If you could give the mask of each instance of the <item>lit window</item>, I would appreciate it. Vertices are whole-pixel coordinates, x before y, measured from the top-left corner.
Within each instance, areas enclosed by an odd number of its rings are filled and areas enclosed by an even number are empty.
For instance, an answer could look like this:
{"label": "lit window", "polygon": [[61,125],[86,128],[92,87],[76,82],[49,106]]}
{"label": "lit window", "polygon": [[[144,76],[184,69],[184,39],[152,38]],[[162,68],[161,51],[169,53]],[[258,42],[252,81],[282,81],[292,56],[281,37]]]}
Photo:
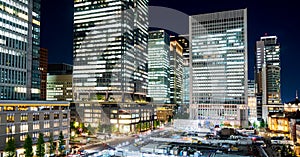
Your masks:
{"label": "lit window", "polygon": [[28,132],[28,124],[24,123],[25,124],[21,124],[20,127],[20,131],[21,133]]}

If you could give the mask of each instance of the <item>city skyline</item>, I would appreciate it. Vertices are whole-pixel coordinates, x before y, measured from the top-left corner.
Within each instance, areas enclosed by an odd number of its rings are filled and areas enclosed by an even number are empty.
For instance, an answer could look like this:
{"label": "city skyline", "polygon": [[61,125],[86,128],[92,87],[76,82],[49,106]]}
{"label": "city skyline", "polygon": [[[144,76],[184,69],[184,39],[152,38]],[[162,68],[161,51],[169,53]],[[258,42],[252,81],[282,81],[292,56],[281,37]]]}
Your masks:
{"label": "city skyline", "polygon": [[[255,42],[266,33],[269,35],[276,35],[282,48],[281,61],[282,59],[282,71],[281,75],[287,77],[282,77],[282,102],[287,102],[291,100],[295,97],[295,92],[299,87],[300,83],[297,82],[297,74],[294,70],[294,68],[287,68],[289,67],[297,67],[297,56],[296,49],[297,45],[292,41],[297,41],[296,38],[298,35],[297,27],[299,23],[293,15],[296,15],[295,5],[291,3],[274,3],[250,1],[237,1],[224,2],[220,1],[204,2],[200,5],[197,5],[197,1],[191,0],[186,3],[167,3],[170,1],[164,1],[150,0],[149,6],[158,6],[171,8],[185,13],[191,15],[236,9],[247,8],[248,10],[248,39],[249,79],[253,79],[254,69],[254,62]],[[49,63],[59,63],[61,62],[72,63],[72,40],[73,6],[72,1],[59,1],[61,5],[57,5],[57,0],[50,1],[42,0],[42,6],[41,39],[42,47],[49,48]],[[153,18],[154,13],[150,11],[150,17],[149,18],[150,24],[159,21],[159,19]],[[65,53],[64,57],[60,57],[59,53]],[[51,10],[58,10],[52,13]],[[61,34],[63,36],[58,36],[57,34]],[[60,18],[57,18],[58,14]]]}

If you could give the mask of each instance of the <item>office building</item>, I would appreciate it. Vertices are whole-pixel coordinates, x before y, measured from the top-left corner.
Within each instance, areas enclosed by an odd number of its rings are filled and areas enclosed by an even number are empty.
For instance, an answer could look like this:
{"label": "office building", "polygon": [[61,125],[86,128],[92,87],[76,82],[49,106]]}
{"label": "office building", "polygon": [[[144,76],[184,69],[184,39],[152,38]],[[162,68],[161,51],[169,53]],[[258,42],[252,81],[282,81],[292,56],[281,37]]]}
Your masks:
{"label": "office building", "polygon": [[[267,111],[263,111],[263,109],[268,107],[262,107],[265,105],[281,105],[281,101],[280,74],[280,46],[277,40],[277,36],[264,36],[259,39],[261,40],[256,42],[256,51],[255,77],[257,84],[258,89],[257,94],[257,100],[258,108],[262,108],[262,113],[258,112],[258,117],[261,119],[267,120]],[[266,114],[263,113],[266,112]]]}
{"label": "office building", "polygon": [[72,120],[83,123],[86,127],[91,126],[89,127],[96,128],[100,127],[111,128],[104,131],[110,133],[114,132],[123,133],[137,133],[139,132],[153,129],[154,123],[157,119],[156,110],[156,105],[151,104],[147,103],[136,103],[134,104],[124,103],[104,102],[88,101],[76,101],[70,105],[72,106],[71,110]]}
{"label": "office building", "polygon": [[210,123],[211,126],[216,125],[220,125],[225,123],[229,123],[233,126],[248,126],[247,95],[247,83],[248,79],[247,60],[247,9],[242,9],[238,10],[234,10],[212,13],[189,16],[190,46],[191,51],[190,56],[191,75],[190,80],[190,115],[192,119],[200,119],[206,123]]}
{"label": "office building", "polygon": [[[182,85],[182,104],[187,105],[189,104],[189,95],[190,91],[189,87],[190,83],[190,73],[189,58],[190,54],[189,47],[189,36],[187,35],[179,35],[178,37],[174,37],[174,41],[175,40],[182,46],[183,50],[183,68]],[[173,38],[172,39],[173,41]]]}
{"label": "office building", "polygon": [[[0,100],[0,118],[1,122],[0,133],[0,156],[3,156],[6,142],[9,138],[14,138],[17,150],[17,157],[24,153],[23,145],[27,134],[28,134],[32,137],[34,146],[37,142],[39,133],[43,133],[45,142],[48,143],[51,133],[56,144],[58,143],[59,137],[60,132],[62,131],[64,138],[66,142],[66,148],[68,148],[69,138],[70,121],[70,117],[69,102],[61,102],[57,101],[53,102],[47,101],[30,101],[8,100]],[[36,151],[36,145],[32,148]],[[48,149],[48,144],[46,144],[46,149]]]}
{"label": "office building", "polygon": [[[117,0],[107,1],[92,1],[94,0],[80,1],[75,0],[74,3],[74,31],[73,54],[74,61],[73,70],[73,99],[78,105],[74,106],[78,112],[79,117],[86,126],[90,124],[92,128],[100,123],[116,127],[116,132],[132,132],[136,123],[136,117],[139,111],[144,112],[143,107],[139,103],[147,104],[148,72],[148,56],[147,52],[148,44],[148,0],[122,1]],[[128,109],[135,114],[125,113],[129,115],[124,116],[118,113]],[[101,112],[101,114],[89,114],[94,112]],[[121,120],[125,117],[126,120]]]}
{"label": "office building", "polygon": [[0,49],[0,100],[22,100],[31,99],[36,100],[40,99],[40,74],[39,65],[40,35],[40,0],[33,0],[29,1],[19,0],[0,0]]}
{"label": "office building", "polygon": [[142,101],[146,98],[148,81],[147,70],[148,54],[147,56],[148,25],[148,0],[124,1],[113,0],[111,1],[95,1],[91,0],[85,1],[76,1],[74,3],[74,31],[73,54],[74,58],[73,79],[74,100],[94,100],[98,97],[105,97],[105,100],[110,100],[123,103],[126,102]]}
{"label": "office building", "polygon": [[183,48],[176,40],[170,42],[170,103],[173,104],[182,104],[182,93],[183,75]]}
{"label": "office building", "polygon": [[40,74],[41,81],[40,84],[40,99],[42,100],[46,100],[46,96],[47,80],[47,75],[48,59],[48,50],[44,48],[41,48],[40,51],[40,64],[39,68],[41,76]]}
{"label": "office building", "polygon": [[256,84],[254,80],[248,80],[248,110],[249,112],[248,119],[251,123],[252,124],[256,123],[257,121],[257,107],[256,90]]}
{"label": "office building", "polygon": [[154,31],[149,33],[149,37],[148,56],[149,56],[148,71],[149,82],[148,89],[148,96],[152,98],[153,99],[153,103],[160,104],[170,103],[170,40],[169,35],[163,30],[159,30],[161,31]]}
{"label": "office building", "polygon": [[72,101],[73,99],[72,86],[72,65],[71,65],[63,63],[61,64],[49,64],[48,66],[49,68],[47,76],[47,100],[58,101]]}

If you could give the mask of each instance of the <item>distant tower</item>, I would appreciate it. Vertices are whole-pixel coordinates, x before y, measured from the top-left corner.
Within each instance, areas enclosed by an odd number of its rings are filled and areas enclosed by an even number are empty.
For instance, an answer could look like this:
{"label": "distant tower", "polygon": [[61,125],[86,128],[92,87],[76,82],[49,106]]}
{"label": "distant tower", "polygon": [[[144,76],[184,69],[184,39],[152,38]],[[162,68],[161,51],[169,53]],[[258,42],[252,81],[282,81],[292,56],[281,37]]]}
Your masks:
{"label": "distant tower", "polygon": [[190,92],[189,88],[190,82],[190,78],[189,55],[190,55],[189,50],[189,36],[187,35],[178,35],[180,36],[173,37],[172,36],[171,41],[176,41],[181,45],[183,53],[183,59],[182,76],[182,104],[188,105],[189,103],[189,92]]}
{"label": "distant tower", "polygon": [[47,80],[47,75],[48,59],[48,50],[44,48],[41,48],[40,51],[40,64],[39,69],[41,74],[40,76],[41,80],[39,81],[41,81],[40,86],[40,99],[42,100],[46,100],[46,96]]}
{"label": "distant tower", "polygon": [[171,39],[170,46],[170,103],[173,104],[182,104],[182,92],[183,74],[183,48],[179,42],[174,39]]}
{"label": "distant tower", "polygon": [[158,30],[160,31],[153,31],[149,33],[149,40],[148,53],[149,59],[148,66],[149,70],[148,75],[149,79],[148,92],[148,96],[153,98],[153,102],[159,104],[171,103],[170,102],[170,38],[168,34],[163,30]]}
{"label": "distant tower", "polygon": [[255,78],[257,85],[257,108],[258,120],[261,120],[263,113],[263,105],[274,105],[281,104],[281,86],[280,73],[281,69],[280,64],[280,46],[277,40],[277,36],[264,36],[259,39],[261,40],[256,42],[256,50]]}

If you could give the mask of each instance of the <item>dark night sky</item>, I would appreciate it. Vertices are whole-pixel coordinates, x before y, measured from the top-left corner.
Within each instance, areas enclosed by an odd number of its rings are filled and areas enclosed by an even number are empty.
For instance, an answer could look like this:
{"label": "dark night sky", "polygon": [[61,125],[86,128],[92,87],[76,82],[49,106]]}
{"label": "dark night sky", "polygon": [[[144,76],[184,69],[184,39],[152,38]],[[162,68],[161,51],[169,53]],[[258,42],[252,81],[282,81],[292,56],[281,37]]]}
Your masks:
{"label": "dark night sky", "polygon": [[[186,15],[191,15],[236,9],[248,8],[248,48],[249,70],[249,79],[253,79],[253,74],[255,43],[262,36],[266,33],[269,35],[276,35],[281,45],[281,76],[282,98],[283,102],[287,102],[295,98],[295,90],[299,90],[300,85],[299,78],[300,74],[298,61],[300,56],[296,45],[299,44],[300,30],[300,17],[297,9],[299,9],[295,1],[282,1],[260,0],[200,0],[150,0],[149,6],[157,6],[171,8]],[[49,50],[49,63],[61,63],[63,62],[72,64],[73,16],[73,0],[42,0],[41,19],[41,46]],[[156,23],[161,23],[162,28],[171,28],[164,25],[172,23],[178,30],[180,29],[187,32],[187,20],[182,16],[179,18],[174,18],[177,14],[167,10],[168,9],[150,9],[150,26],[152,26]],[[169,16],[169,19],[162,19]]]}

